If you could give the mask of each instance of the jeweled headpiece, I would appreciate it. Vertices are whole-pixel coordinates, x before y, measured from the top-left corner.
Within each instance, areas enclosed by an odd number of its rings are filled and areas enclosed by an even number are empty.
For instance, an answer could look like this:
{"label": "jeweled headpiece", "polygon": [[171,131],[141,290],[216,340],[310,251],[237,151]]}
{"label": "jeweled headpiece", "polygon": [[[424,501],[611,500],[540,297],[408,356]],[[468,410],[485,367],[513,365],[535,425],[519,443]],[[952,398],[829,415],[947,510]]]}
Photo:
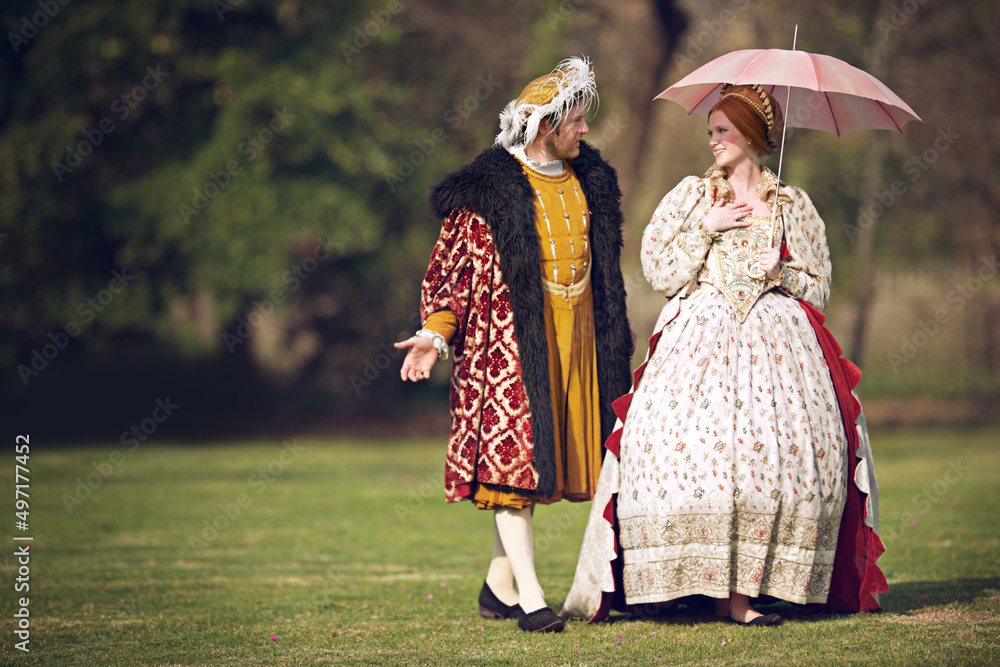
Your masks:
{"label": "jeweled headpiece", "polygon": [[554,127],[558,127],[567,113],[579,103],[583,103],[586,110],[590,110],[598,101],[595,76],[586,57],[565,59],[549,74],[535,79],[525,87],[518,98],[509,102],[500,114],[500,131],[494,143],[507,148],[517,144],[530,144],[537,136],[541,121],[546,118],[551,118]]}
{"label": "jeweled headpiece", "polygon": [[723,83],[720,90],[720,102],[725,99],[732,98],[742,103],[751,110],[764,123],[767,146],[760,146],[757,150],[767,148],[762,153],[767,154],[777,152],[780,140],[782,117],[781,108],[771,94],[758,84],[742,84],[736,85]]}

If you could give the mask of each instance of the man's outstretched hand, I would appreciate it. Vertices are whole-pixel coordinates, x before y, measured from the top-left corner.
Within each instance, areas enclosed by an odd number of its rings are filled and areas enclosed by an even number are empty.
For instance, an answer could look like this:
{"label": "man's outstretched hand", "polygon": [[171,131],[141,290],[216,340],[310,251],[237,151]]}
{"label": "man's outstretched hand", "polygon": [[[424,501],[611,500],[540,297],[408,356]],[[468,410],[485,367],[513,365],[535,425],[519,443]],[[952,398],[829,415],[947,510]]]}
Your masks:
{"label": "man's outstretched hand", "polygon": [[409,350],[404,360],[400,374],[403,381],[409,380],[414,382],[429,378],[431,370],[438,359],[438,354],[431,338],[413,336],[406,340],[394,344],[396,348]]}

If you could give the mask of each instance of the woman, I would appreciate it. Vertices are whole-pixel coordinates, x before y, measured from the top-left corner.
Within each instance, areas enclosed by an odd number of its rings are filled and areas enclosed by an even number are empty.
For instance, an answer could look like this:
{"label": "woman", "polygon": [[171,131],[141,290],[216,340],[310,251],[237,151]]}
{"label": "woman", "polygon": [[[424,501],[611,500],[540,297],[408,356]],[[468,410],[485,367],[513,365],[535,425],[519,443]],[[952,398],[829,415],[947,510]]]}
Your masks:
{"label": "woman", "polygon": [[708,118],[708,142],[717,162],[703,177],[688,177],[663,198],[642,238],[642,262],[647,280],[669,299],[655,328],[646,362],[636,371],[633,392],[615,404],[624,426],[612,435],[574,586],[562,614],[597,619],[606,614],[615,591],[622,590],[627,606],[658,604],[697,594],[716,598],[716,611],[738,623],[773,626],[783,620],[776,614],[762,615],[748,601],[763,594],[795,603],[830,603],[828,609],[860,611],[879,608],[874,595],[888,589],[874,561],[883,549],[875,531],[877,490],[860,406],[850,391],[861,376],[822,326],[832,273],[823,223],[804,191],[778,183],[774,173],[760,165],[761,156],[777,152],[782,110],[760,86],[725,86]]}

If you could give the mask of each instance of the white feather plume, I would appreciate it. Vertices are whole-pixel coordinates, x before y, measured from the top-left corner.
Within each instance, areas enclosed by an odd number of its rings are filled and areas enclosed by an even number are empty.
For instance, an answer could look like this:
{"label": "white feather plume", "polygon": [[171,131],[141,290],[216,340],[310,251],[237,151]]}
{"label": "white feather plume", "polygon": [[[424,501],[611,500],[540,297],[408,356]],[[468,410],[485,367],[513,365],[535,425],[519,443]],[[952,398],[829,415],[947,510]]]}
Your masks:
{"label": "white feather plume", "polygon": [[508,103],[500,114],[500,133],[496,136],[495,145],[507,148],[517,144],[530,144],[537,136],[541,121],[548,116],[553,119],[555,129],[560,126],[566,114],[578,103],[582,103],[588,112],[599,104],[595,78],[591,68],[591,62],[585,57],[574,57],[562,61],[552,73],[551,78],[559,79],[559,72],[562,72],[562,80],[553,99],[545,105],[523,103],[518,105],[516,99]]}

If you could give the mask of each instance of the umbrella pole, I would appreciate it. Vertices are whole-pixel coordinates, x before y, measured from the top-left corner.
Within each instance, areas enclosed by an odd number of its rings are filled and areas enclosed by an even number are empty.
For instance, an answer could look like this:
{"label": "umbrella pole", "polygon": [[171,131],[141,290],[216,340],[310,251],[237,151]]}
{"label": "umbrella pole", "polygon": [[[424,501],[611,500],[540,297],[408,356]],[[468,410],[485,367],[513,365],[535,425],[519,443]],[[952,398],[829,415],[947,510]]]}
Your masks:
{"label": "umbrella pole", "polygon": [[[787,127],[787,117],[791,86],[786,86],[786,104],[784,108],[783,119],[783,124],[777,176],[779,187],[782,172],[783,156],[785,144],[785,138]],[[779,204],[778,195],[778,186],[776,186],[775,199],[772,208],[772,214],[771,223],[769,229],[768,247],[773,246],[774,225]],[[796,50],[798,26],[796,24],[793,39],[793,46],[792,51]]]}

